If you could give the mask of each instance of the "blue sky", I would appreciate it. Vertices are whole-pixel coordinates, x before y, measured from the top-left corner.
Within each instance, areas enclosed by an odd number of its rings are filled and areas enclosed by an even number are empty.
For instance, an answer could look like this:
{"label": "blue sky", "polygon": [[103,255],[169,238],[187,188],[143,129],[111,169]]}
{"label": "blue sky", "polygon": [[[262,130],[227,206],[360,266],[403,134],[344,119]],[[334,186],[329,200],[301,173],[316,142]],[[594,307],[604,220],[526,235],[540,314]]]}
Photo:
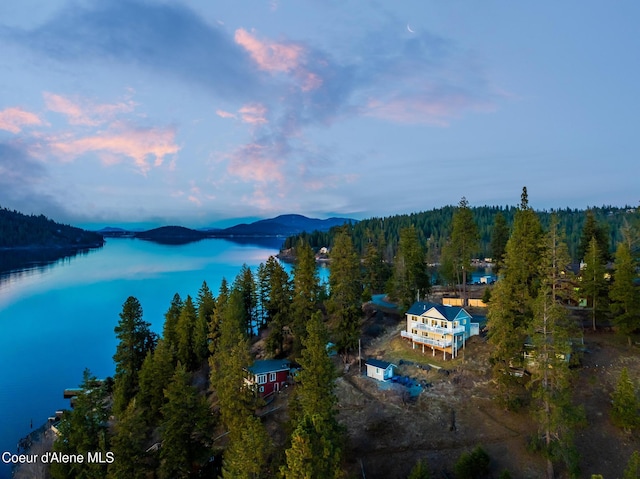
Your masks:
{"label": "blue sky", "polygon": [[293,0],[214,2],[203,0],[161,1],[19,1],[1,2],[0,8],[0,205],[78,225],[177,224],[194,227],[223,224],[232,218],[263,218],[289,212],[318,217],[341,215],[360,218],[426,210],[457,202],[464,195],[472,205],[518,204],[522,186],[528,187],[530,204],[537,209],[639,204],[638,122],[640,62],[640,3],[628,0],[618,2],[572,1],[555,2],[457,1],[347,1]]}

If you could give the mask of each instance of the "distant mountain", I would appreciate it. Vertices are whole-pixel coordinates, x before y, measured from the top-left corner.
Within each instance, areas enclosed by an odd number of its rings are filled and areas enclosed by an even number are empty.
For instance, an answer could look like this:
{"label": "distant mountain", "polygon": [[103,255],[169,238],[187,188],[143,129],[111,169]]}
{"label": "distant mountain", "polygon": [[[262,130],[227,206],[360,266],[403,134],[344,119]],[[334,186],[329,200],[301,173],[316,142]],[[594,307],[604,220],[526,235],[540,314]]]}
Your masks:
{"label": "distant mountain", "polygon": [[247,224],[243,223],[226,228],[203,228],[196,230],[178,226],[165,226],[141,232],[135,232],[120,228],[108,227],[103,228],[97,232],[106,237],[122,237],[127,236],[167,244],[183,244],[207,238],[254,237],[285,237],[307,232],[320,231],[325,232],[336,226],[340,226],[346,223],[357,223],[356,219],[334,217],[326,219],[317,219],[295,214],[288,214]]}
{"label": "distant mountain", "polygon": [[104,243],[103,235],[97,233],[83,230],[72,226],[57,223],[43,215],[27,215],[4,208],[0,208],[0,248],[6,249],[23,248],[62,248],[77,249],[101,247]]}
{"label": "distant mountain", "polygon": [[356,223],[357,220],[346,218],[339,218],[335,217],[324,219],[309,218],[303,215],[291,214],[286,215],[281,215],[271,219],[260,220],[249,224],[241,224],[224,229],[215,233],[216,236],[229,236],[233,235],[244,236],[288,236],[298,234],[303,232],[322,231],[327,231],[335,226],[340,226],[346,223]]}
{"label": "distant mountain", "polygon": [[191,229],[179,226],[165,226],[150,230],[136,233],[133,235],[137,238],[152,241],[164,244],[184,244],[200,240],[209,237],[210,235],[204,232]]}

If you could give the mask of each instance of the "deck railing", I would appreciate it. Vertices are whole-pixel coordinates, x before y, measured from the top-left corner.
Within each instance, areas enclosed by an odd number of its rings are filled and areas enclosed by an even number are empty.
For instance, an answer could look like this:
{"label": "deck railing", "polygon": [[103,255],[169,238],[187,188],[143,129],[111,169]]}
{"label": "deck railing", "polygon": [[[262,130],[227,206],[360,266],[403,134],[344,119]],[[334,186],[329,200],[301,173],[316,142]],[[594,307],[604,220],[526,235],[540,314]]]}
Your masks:
{"label": "deck railing", "polygon": [[430,332],[438,334],[445,335],[460,334],[465,332],[465,326],[460,326],[453,328],[444,328],[435,326],[431,326],[427,324],[420,322],[415,321],[411,321],[411,329],[417,329],[415,330]]}

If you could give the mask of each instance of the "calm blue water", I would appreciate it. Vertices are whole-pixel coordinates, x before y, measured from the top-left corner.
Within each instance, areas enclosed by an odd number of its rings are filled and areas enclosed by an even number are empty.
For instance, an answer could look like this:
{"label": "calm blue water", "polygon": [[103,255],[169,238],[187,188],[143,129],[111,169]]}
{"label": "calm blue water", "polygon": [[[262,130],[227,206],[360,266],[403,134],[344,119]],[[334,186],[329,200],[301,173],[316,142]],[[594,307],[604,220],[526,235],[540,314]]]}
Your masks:
{"label": "calm blue water", "polygon": [[[161,333],[165,313],[174,294],[196,297],[204,279],[216,296],[222,277],[232,282],[244,262],[255,272],[257,265],[279,250],[281,239],[266,239],[257,244],[239,244],[220,239],[211,239],[180,246],[161,245],[134,239],[109,239],[104,248],[71,258],[41,269],[12,273],[0,279],[0,452],[15,451],[18,439],[29,433],[32,423],[34,428],[44,423],[56,410],[69,407],[69,401],[62,398],[63,389],[79,385],[85,367],[99,378],[114,375],[114,365],[112,359],[116,346],[114,331],[127,296],[136,296],[143,307],[145,320],[151,323],[154,331]],[[0,478],[9,477],[9,468],[0,463]]]}

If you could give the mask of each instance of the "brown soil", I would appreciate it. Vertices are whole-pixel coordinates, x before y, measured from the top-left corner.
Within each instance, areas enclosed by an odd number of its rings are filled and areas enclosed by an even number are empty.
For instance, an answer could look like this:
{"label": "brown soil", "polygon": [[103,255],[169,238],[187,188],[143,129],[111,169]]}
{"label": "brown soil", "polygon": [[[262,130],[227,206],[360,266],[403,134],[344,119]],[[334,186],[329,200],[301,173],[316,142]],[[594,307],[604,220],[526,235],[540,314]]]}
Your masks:
{"label": "brown soil", "polygon": [[[358,363],[354,362],[337,383],[341,424],[346,426],[350,447],[347,456],[352,477],[381,478],[406,478],[414,464],[421,459],[427,459],[434,477],[453,477],[453,466],[462,453],[480,445],[490,454],[493,477],[498,477],[501,471],[508,470],[513,478],[539,479],[545,476],[545,463],[541,456],[526,449],[528,440],[535,432],[536,426],[527,412],[508,412],[496,402],[488,362],[490,347],[483,338],[475,337],[468,342],[464,354],[454,360],[443,361],[441,353],[422,353],[400,338],[399,332],[404,324],[402,319],[379,314],[369,314],[368,323],[375,322],[382,326],[375,328],[365,324],[364,328],[380,333],[377,337],[364,336],[362,357],[376,357],[395,363],[413,361],[412,365],[402,364],[398,373],[429,383],[415,401],[409,401],[402,386],[381,390],[378,382],[359,373]],[[611,424],[609,419],[610,397],[622,367],[627,366],[632,378],[640,378],[640,358],[637,347],[630,347],[611,333],[585,333],[586,352],[577,375],[575,402],[583,405],[588,425],[577,431],[575,441],[581,456],[582,478],[601,473],[605,479],[619,478],[633,450],[640,450],[640,438],[627,435]],[[417,368],[415,364],[436,366],[428,370]],[[557,477],[563,477],[563,471],[556,471]]]}

